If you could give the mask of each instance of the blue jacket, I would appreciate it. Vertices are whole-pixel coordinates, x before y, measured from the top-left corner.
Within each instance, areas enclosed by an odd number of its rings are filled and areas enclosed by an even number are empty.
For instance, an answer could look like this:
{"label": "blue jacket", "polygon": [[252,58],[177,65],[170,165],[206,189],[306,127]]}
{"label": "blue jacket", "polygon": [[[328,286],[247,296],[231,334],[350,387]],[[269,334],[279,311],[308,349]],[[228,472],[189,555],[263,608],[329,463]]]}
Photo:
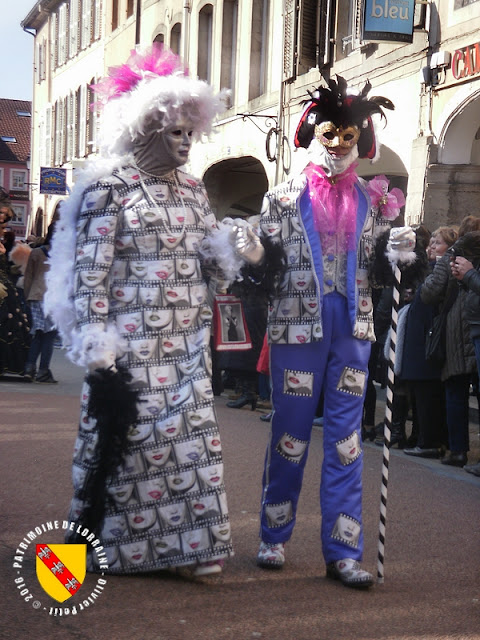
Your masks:
{"label": "blue jacket", "polygon": [[[281,244],[287,258],[287,270],[277,289],[269,316],[268,330],[269,342],[279,344],[301,344],[321,340],[323,336],[322,321],[322,307],[324,291],[324,262],[327,257],[323,255],[319,232],[314,227],[312,206],[307,188],[307,177],[302,175],[279,185],[265,195],[262,207],[261,232],[273,242]],[[389,228],[389,223],[373,206],[362,182],[359,178],[356,185],[358,196],[356,238],[356,250],[348,252],[346,267],[346,293],[353,337],[374,342],[373,309],[368,271],[369,264],[374,257],[375,238]],[[297,284],[302,277],[301,288]]]}

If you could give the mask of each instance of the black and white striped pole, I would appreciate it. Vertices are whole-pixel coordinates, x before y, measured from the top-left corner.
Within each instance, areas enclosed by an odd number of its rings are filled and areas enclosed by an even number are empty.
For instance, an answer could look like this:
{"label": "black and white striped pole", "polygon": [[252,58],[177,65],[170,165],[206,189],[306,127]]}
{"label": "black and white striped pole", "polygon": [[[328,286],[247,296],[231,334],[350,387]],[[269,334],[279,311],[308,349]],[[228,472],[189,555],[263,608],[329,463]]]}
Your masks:
{"label": "black and white striped pole", "polygon": [[400,298],[400,290],[401,272],[397,264],[394,265],[394,283],[390,338],[388,362],[388,373],[385,416],[384,427],[384,436],[382,470],[379,531],[377,571],[377,582],[383,585],[384,577],[385,540],[386,524],[387,490],[388,486],[390,451],[394,386],[395,373],[394,372],[396,352],[397,336],[397,327]]}

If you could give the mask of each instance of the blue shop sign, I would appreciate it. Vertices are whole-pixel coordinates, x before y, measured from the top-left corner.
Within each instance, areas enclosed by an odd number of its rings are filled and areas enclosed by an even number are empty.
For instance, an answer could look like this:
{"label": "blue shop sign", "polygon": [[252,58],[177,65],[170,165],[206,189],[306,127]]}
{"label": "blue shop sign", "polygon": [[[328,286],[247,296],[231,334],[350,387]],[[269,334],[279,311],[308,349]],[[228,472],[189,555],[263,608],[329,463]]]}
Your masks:
{"label": "blue shop sign", "polygon": [[413,31],[415,4],[415,0],[365,0],[364,9],[364,20],[363,39],[374,41],[394,41],[410,43],[413,41]]}
{"label": "blue shop sign", "polygon": [[52,195],[66,195],[68,191],[66,181],[67,173],[67,169],[56,168],[40,167],[40,193]]}

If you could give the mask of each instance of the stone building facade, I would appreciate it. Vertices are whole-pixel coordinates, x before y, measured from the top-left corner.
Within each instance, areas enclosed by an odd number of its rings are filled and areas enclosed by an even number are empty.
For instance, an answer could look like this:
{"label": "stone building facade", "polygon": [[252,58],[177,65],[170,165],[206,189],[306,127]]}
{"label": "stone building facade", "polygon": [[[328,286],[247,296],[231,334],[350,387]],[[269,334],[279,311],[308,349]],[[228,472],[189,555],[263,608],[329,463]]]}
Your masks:
{"label": "stone building facade", "polygon": [[[184,57],[192,74],[208,80],[217,88],[231,89],[230,106],[218,121],[212,138],[193,148],[189,170],[205,181],[217,217],[257,214],[264,191],[303,168],[307,160],[304,150],[293,150],[292,139],[307,93],[337,74],[344,76],[351,86],[360,90],[369,79],[373,94],[387,96],[395,105],[395,111],[387,113],[387,124],[380,124],[381,156],[375,165],[361,160],[358,172],[365,177],[383,173],[407,194],[405,217],[412,224],[423,222],[432,230],[443,224],[457,224],[465,214],[480,214],[480,0],[429,0],[415,3],[413,42],[372,41],[362,39],[364,0],[38,0],[21,25],[35,35],[35,85],[33,105],[32,176],[38,175],[40,167],[61,167],[67,169],[67,183],[72,186],[75,171],[96,148],[97,114],[88,107],[94,100],[89,85],[104,75],[109,66],[123,62],[136,44],[146,45],[158,40]],[[32,194],[33,222],[43,219],[45,229],[62,197],[36,192]],[[376,0],[379,10],[410,4],[408,0]]]}

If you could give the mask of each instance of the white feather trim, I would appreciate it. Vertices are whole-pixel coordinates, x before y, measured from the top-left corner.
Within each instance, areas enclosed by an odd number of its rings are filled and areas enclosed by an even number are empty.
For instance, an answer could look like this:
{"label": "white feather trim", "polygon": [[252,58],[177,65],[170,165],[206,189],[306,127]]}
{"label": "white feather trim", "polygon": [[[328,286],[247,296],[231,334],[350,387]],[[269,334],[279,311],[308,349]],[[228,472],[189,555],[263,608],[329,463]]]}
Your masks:
{"label": "white feather trim", "polygon": [[76,244],[76,225],[84,192],[87,186],[111,175],[112,171],[128,163],[128,158],[115,157],[111,159],[98,158],[87,164],[83,170],[77,174],[77,180],[69,198],[60,204],[60,218],[56,225],[50,249],[48,261],[50,268],[46,275],[47,289],[44,298],[44,312],[51,317],[61,337],[63,346],[67,351],[67,355],[72,362],[83,365],[80,343],[80,332],[76,325],[76,313],[74,305],[74,287]]}
{"label": "white feather trim", "polygon": [[385,253],[393,269],[398,264],[409,265],[413,263],[417,258],[417,254],[413,251],[405,251],[393,249],[387,246],[387,250]]}
{"label": "white feather trim", "polygon": [[241,280],[240,270],[248,263],[235,252],[232,240],[232,226],[237,223],[245,224],[244,219],[234,219],[226,217],[218,224],[218,228],[206,237],[199,248],[199,252],[205,260],[215,261],[216,264],[222,271],[226,280],[232,282],[235,280]]}
{"label": "white feather trim", "polygon": [[69,352],[69,357],[78,365],[87,367],[90,371],[99,368],[107,368],[115,364],[115,359],[120,357],[125,354],[128,349],[128,342],[120,335],[116,326],[110,323],[104,329],[104,325],[85,326],[79,331],[75,331],[72,335],[72,343]]}

